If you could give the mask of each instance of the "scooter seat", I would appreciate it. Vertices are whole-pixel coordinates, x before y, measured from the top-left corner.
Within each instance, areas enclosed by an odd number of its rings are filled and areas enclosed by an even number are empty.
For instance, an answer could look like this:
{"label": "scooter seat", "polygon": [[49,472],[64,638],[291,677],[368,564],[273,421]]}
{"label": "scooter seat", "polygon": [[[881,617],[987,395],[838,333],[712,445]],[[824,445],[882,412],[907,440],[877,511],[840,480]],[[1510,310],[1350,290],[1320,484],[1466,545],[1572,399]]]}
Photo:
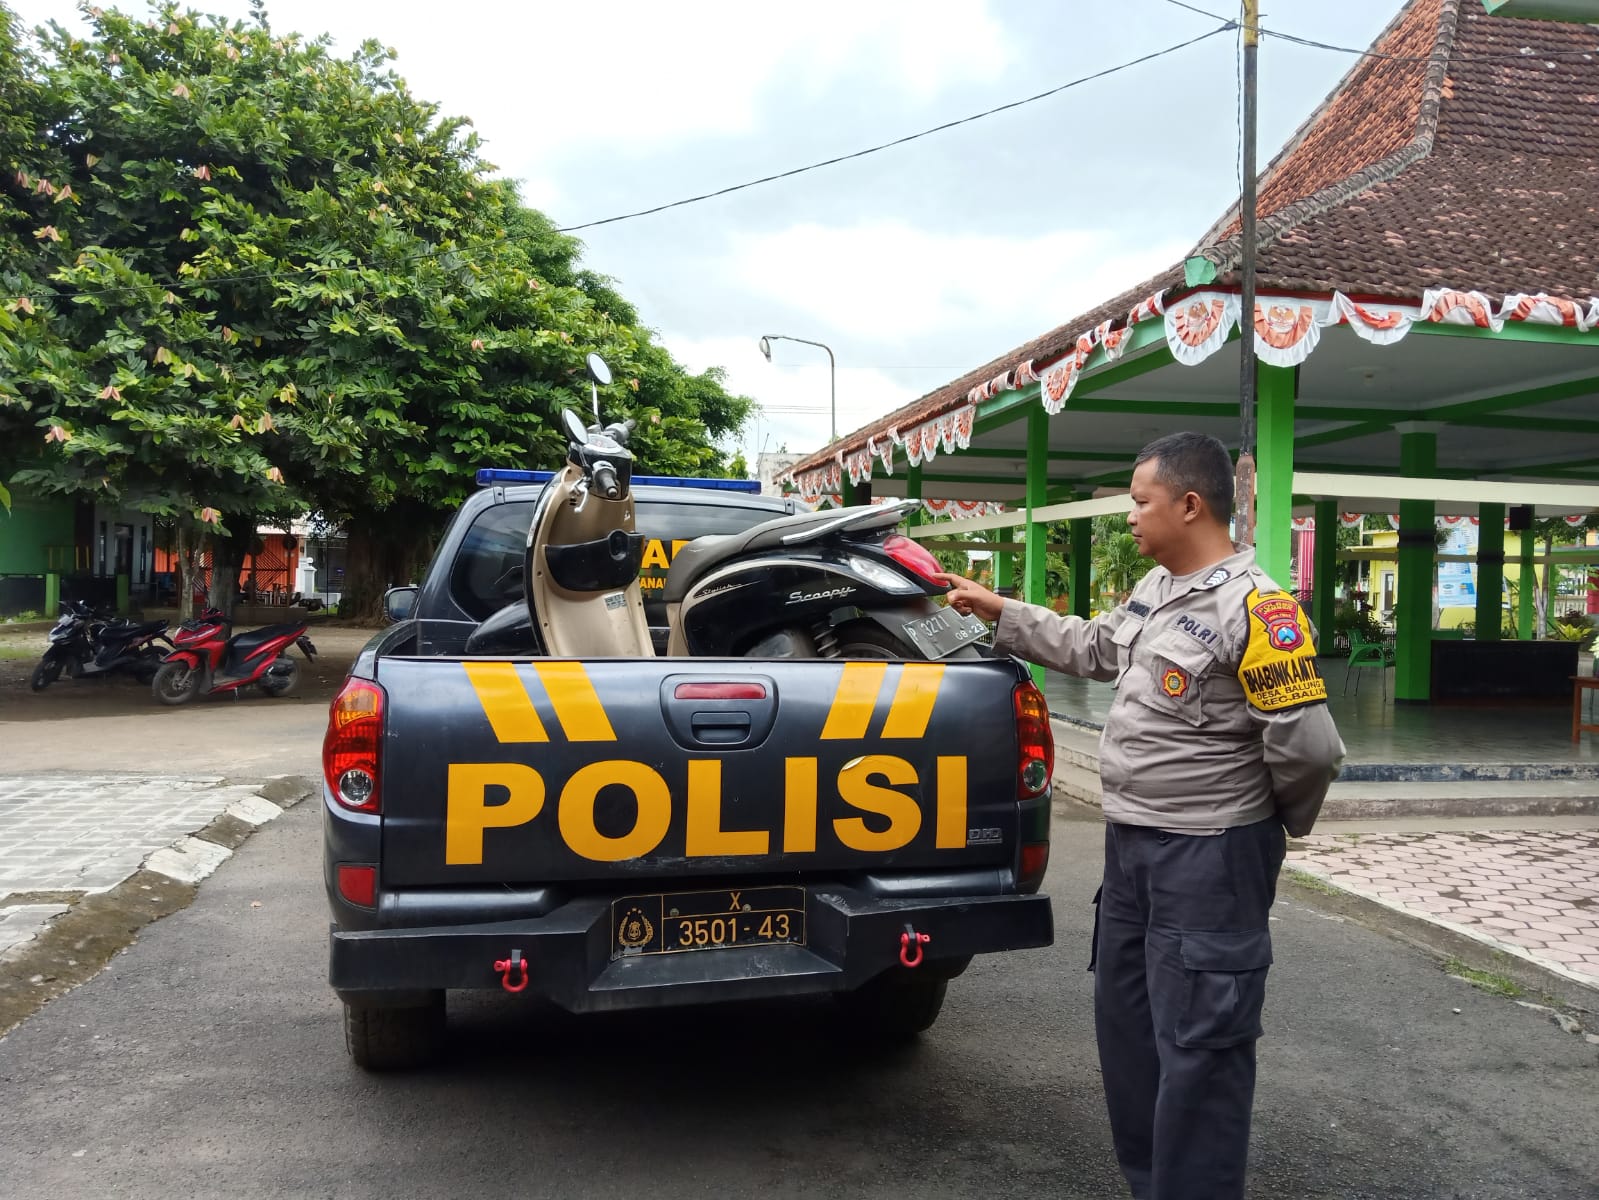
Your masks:
{"label": "scooter seat", "polygon": [[304,628],[297,624],[277,624],[238,635],[232,639],[230,647],[230,658],[240,662],[267,642]]}
{"label": "scooter seat", "polygon": [[663,594],[665,603],[681,602],[694,585],[718,565],[737,556],[765,549],[781,548],[785,537],[838,519],[851,511],[865,513],[878,511],[868,506],[859,506],[854,509],[831,509],[785,516],[753,526],[737,534],[707,536],[692,540],[673,557]]}
{"label": "scooter seat", "polygon": [[118,620],[104,625],[102,637],[112,639],[131,639],[165,631],[169,626],[169,621],[158,620],[139,623]]}

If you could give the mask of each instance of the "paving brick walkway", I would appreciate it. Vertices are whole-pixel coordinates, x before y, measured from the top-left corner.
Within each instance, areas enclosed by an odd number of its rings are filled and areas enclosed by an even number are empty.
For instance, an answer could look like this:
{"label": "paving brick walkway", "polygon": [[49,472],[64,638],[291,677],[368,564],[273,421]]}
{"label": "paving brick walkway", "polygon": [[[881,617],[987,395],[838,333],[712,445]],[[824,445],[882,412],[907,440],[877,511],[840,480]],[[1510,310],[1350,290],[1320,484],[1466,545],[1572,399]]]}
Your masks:
{"label": "paving brick walkway", "polygon": [[1289,854],[1289,865],[1353,893],[1466,934],[1581,983],[1599,988],[1599,829],[1548,829],[1492,830],[1473,829],[1447,832],[1315,833]]}

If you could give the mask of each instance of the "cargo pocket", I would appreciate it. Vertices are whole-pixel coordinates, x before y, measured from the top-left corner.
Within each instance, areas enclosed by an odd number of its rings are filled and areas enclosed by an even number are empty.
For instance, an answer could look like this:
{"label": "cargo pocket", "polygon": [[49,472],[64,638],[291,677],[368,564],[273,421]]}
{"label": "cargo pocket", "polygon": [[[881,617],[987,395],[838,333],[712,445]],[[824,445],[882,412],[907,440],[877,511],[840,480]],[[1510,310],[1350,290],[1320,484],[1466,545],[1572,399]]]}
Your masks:
{"label": "cargo pocket", "polygon": [[1201,681],[1214,661],[1214,653],[1184,634],[1168,631],[1155,638],[1149,647],[1148,671],[1151,679],[1148,694],[1138,697],[1150,708],[1173,715],[1193,726],[1201,725],[1203,717]]}
{"label": "cargo pocket", "polygon": [[1177,1046],[1190,1049],[1223,1049],[1260,1038],[1266,976],[1272,960],[1270,929],[1236,932],[1184,932],[1180,934],[1186,993],[1174,1032]]}

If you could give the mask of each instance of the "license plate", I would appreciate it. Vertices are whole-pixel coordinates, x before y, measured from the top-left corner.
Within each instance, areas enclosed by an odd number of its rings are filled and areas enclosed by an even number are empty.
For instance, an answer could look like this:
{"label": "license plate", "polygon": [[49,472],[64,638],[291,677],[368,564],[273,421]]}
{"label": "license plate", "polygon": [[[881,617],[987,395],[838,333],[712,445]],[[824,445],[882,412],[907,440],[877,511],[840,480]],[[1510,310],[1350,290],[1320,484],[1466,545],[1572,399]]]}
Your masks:
{"label": "license plate", "polygon": [[611,958],[779,944],[805,944],[805,890],[799,886],[762,887],[626,896],[612,902]]}
{"label": "license plate", "polygon": [[930,659],[942,658],[962,647],[976,642],[987,635],[987,627],[980,619],[969,615],[964,616],[947,607],[932,615],[904,622],[902,628],[907,639]]}

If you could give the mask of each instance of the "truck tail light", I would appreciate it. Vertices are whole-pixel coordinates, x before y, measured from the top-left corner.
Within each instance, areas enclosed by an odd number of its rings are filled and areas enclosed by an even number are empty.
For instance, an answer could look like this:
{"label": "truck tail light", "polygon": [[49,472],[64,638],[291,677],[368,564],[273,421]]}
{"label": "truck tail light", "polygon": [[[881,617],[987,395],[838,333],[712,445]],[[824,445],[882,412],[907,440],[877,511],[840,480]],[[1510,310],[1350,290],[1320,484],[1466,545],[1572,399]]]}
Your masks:
{"label": "truck tail light", "polygon": [[380,781],[380,749],[386,696],[382,688],[370,680],[350,678],[332,701],[323,747],[324,778],[331,793],[341,805],[354,811],[376,813],[381,810]]}
{"label": "truck tail light", "polygon": [[899,534],[892,534],[882,542],[882,550],[898,564],[935,586],[947,590],[946,585],[937,577],[944,569],[932,553],[911,539]]}
{"label": "truck tail light", "polygon": [[1017,787],[1019,799],[1033,799],[1047,792],[1051,785],[1054,762],[1054,745],[1046,699],[1036,685],[1029,681],[1017,685],[1013,692],[1013,704],[1018,743]]}

